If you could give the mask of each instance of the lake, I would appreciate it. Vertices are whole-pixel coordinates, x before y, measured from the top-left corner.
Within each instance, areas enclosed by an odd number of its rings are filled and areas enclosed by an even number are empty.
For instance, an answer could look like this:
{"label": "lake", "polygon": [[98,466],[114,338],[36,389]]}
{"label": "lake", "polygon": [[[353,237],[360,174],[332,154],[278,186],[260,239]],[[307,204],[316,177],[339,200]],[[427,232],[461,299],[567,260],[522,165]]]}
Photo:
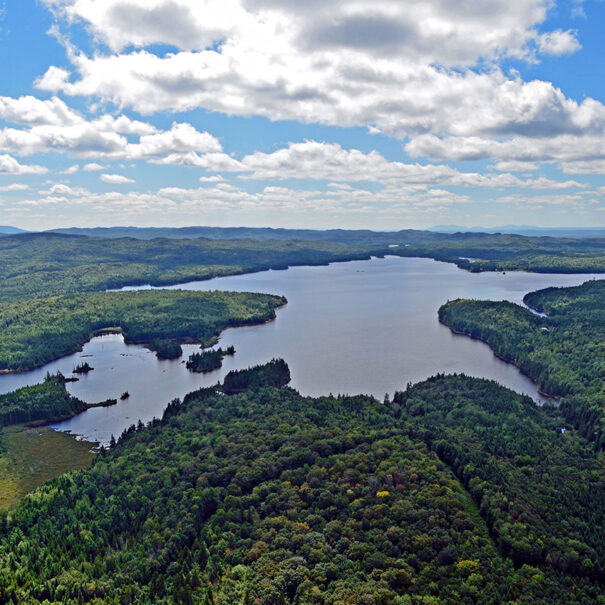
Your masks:
{"label": "lake", "polygon": [[0,376],[0,393],[41,381],[47,371],[69,373],[84,358],[96,369],[67,387],[73,395],[91,403],[118,396],[128,390],[131,398],[112,407],[91,409],[70,420],[54,425],[57,429],[71,431],[93,441],[108,442],[112,433],[117,436],[131,424],[161,416],[168,401],[198,388],[215,384],[230,370],[265,362],[274,357],[283,357],[289,364],[292,375],[291,386],[310,396],[332,393],[368,393],[382,399],[386,393],[405,388],[406,383],[420,381],[438,372],[460,373],[493,379],[510,388],[540,400],[535,385],[515,367],[496,358],[487,345],[453,333],[438,322],[437,310],[445,301],[457,298],[507,300],[520,304],[525,293],[546,287],[579,285],[595,275],[508,273],[469,273],[449,264],[421,258],[386,257],[382,259],[341,263],[318,267],[296,267],[283,271],[269,271],[184,284],[170,287],[191,290],[251,291],[285,295],[290,303],[277,311],[277,320],[267,324],[225,330],[221,337],[220,346],[235,345],[236,356],[225,358],[221,369],[205,375],[188,372],[183,362],[198,346],[185,344],[183,359],[174,361],[159,361],[152,352],[139,345],[125,345],[120,335],[108,335],[92,339],[82,351],[23,374]]}

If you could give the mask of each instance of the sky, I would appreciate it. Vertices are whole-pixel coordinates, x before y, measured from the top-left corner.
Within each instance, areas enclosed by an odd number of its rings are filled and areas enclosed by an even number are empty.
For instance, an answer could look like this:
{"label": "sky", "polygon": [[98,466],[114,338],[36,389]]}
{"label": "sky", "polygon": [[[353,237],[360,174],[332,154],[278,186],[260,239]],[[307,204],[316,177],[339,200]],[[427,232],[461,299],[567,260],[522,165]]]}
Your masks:
{"label": "sky", "polygon": [[162,227],[195,225],[309,228],[365,228],[390,230],[448,225],[491,227],[510,224],[552,227],[594,227],[605,226],[605,45],[602,34],[604,0],[157,0],[0,0],[0,224],[30,229],[126,225]]}

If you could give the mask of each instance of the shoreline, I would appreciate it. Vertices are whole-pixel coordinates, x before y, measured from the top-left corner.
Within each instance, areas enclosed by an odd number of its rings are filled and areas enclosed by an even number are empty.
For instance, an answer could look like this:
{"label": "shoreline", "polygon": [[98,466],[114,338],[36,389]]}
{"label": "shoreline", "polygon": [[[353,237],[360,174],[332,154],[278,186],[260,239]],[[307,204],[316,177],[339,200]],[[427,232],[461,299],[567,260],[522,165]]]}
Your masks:
{"label": "shoreline", "polygon": [[[95,338],[110,335],[122,335],[124,338],[124,344],[132,346],[142,346],[153,352],[155,351],[151,346],[151,341],[143,340],[127,340],[121,327],[109,327],[96,330],[91,333],[87,339],[76,349],[59,356],[40,365],[20,370],[14,370],[4,369],[0,370],[0,375],[13,375],[17,376],[41,369],[50,364],[75,354],[83,351],[84,346],[89,343]],[[178,344],[193,345],[199,345],[203,348],[208,348],[213,346],[218,343],[221,336],[225,330],[233,328],[264,325],[275,321],[277,317],[275,311],[282,308],[289,303],[284,297],[285,302],[273,308],[274,314],[273,318],[266,319],[260,319],[257,321],[244,321],[238,324],[224,326],[219,332],[205,341],[198,340],[194,337],[184,337],[176,339],[168,339]]]}
{"label": "shoreline", "polygon": [[[540,389],[540,387],[533,377],[515,362],[503,357],[496,352],[487,341],[479,337],[473,337],[450,326],[440,319],[438,319],[439,323],[449,329],[453,334],[471,339],[482,343],[489,347],[490,350],[496,358],[503,362],[511,365],[518,369],[520,373],[531,381],[535,387],[538,394],[543,397],[556,403],[560,403],[561,398],[557,396],[546,393]],[[537,405],[544,405],[544,403],[539,404],[536,402]]]}

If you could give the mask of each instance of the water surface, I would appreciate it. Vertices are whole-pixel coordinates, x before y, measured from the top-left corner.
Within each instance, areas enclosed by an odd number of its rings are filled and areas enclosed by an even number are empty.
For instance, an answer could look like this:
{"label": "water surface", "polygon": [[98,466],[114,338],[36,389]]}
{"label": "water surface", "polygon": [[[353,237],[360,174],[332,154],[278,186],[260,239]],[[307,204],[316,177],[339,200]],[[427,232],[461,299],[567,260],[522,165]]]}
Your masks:
{"label": "water surface", "polygon": [[176,361],[159,361],[153,353],[141,346],[126,346],[120,334],[97,337],[85,345],[83,351],[24,374],[0,376],[0,393],[41,381],[47,370],[68,373],[85,355],[95,370],[67,387],[72,394],[88,402],[119,397],[123,391],[130,391],[131,398],[112,407],[92,409],[55,426],[104,443],[140,419],[144,422],[160,416],[169,401],[198,388],[215,384],[230,370],[265,362],[274,357],[283,357],[291,367],[292,386],[305,395],[368,393],[380,397],[439,372],[455,372],[493,379],[514,390],[540,399],[534,384],[515,367],[496,358],[487,345],[453,333],[438,322],[437,310],[445,301],[457,298],[507,300],[520,304],[526,292],[550,286],[573,286],[595,277],[591,275],[508,273],[469,273],[449,264],[421,258],[389,257],[367,261],[356,261],[320,267],[297,267],[282,271],[270,271],[170,286],[174,289],[248,291],[285,295],[290,302],[277,312],[277,320],[268,324],[229,329],[222,333],[220,347],[235,345],[236,356],[225,358],[221,369],[206,375],[190,373],[181,362],[200,348],[194,345],[183,346],[185,357]]}

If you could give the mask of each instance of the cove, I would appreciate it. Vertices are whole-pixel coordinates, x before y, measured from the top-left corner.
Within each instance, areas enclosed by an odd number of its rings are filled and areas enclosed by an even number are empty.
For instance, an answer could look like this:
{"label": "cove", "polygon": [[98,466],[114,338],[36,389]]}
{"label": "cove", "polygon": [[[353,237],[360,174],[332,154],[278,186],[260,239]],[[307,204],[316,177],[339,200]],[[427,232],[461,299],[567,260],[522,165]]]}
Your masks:
{"label": "cove", "polygon": [[289,364],[292,375],[291,385],[305,395],[315,396],[331,393],[368,393],[380,398],[437,373],[460,373],[492,379],[516,391],[541,399],[533,382],[515,367],[498,359],[487,345],[453,333],[438,322],[437,309],[448,300],[459,298],[506,300],[520,304],[525,293],[550,286],[573,286],[601,276],[572,274],[496,273],[469,273],[450,264],[422,258],[387,257],[379,259],[332,264],[327,266],[296,267],[283,271],[269,271],[170,286],[174,289],[265,292],[287,296],[288,304],[277,311],[277,319],[269,324],[229,329],[223,332],[219,344],[224,348],[232,344],[236,350],[235,357],[225,357],[222,369],[205,375],[188,372],[182,362],[199,346],[185,345],[183,359],[174,361],[160,361],[143,346],[125,345],[120,334],[94,338],[78,353],[53,362],[40,369],[22,374],[0,376],[0,393],[41,381],[47,371],[69,374],[75,365],[86,359],[95,369],[78,382],[67,384],[71,393],[89,403],[117,397],[129,390],[130,398],[111,407],[91,409],[67,421],[53,425],[60,430],[68,430],[87,439],[107,443],[112,433],[117,436],[131,424],[160,417],[168,401],[198,388],[215,384],[230,370],[265,362],[274,357],[283,357]]}

